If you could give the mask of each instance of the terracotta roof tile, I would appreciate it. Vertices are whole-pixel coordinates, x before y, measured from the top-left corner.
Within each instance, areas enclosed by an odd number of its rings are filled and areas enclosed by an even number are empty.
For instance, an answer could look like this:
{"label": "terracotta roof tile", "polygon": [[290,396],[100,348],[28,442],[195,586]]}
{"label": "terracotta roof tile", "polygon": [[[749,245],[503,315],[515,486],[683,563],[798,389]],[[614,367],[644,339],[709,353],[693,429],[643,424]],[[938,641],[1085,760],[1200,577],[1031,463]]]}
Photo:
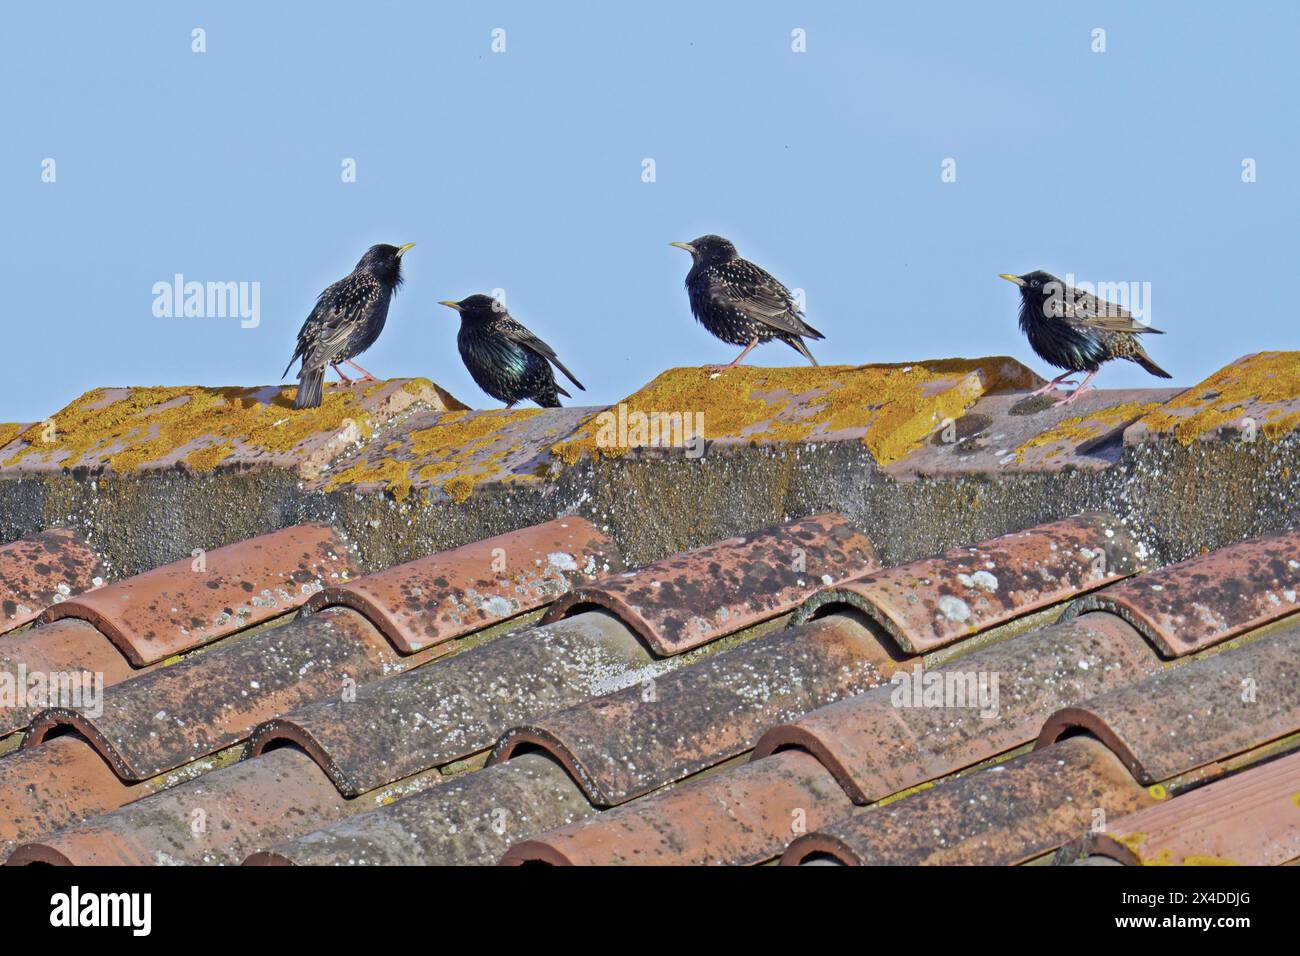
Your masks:
{"label": "terracotta roof tile", "polygon": [[256,724],[322,696],[339,696],[351,681],[373,679],[398,662],[398,655],[362,616],[340,607],[235,641],[118,685],[105,694],[99,716],[64,707],[52,708],[37,715],[27,733],[23,747],[34,747],[54,734],[70,727],[90,741],[124,780],[141,781],[245,740]]}
{"label": "terracotta roof tile", "polygon": [[51,606],[41,616],[42,623],[73,617],[90,622],[111,639],[135,667],[148,665],[294,610],[325,585],[348,580],[357,570],[345,545],[334,530],[324,525],[299,525],[201,553]]}
{"label": "terracotta roof tile", "polygon": [[0,546],[0,635],[34,619],[48,606],[102,585],[108,574],[100,557],[78,533],[67,529],[52,529]]}
{"label": "terracotta roof tile", "polygon": [[577,823],[553,829],[534,839],[518,841],[502,856],[501,863],[513,864],[541,862],[553,865],[752,864],[770,859],[799,834],[835,821],[849,813],[853,806],[829,772],[811,755],[793,749],[710,776],[694,779],[656,795],[604,811],[587,825]]}
{"label": "terracotta roof tile", "polygon": [[561,712],[514,727],[496,744],[491,761],[505,760],[520,749],[543,748],[567,768],[596,806],[616,805],[686,777],[750,749],[766,727],[880,683],[894,670],[891,654],[867,626],[849,617],[837,615],[756,639],[650,681],[612,692]]}
{"label": "terracotta roof tile", "polygon": [[94,749],[74,736],[52,739],[47,746],[10,753],[0,760],[0,855],[8,855],[16,845],[120,806],[139,796],[139,789],[121,781]]}
{"label": "terracotta roof tile", "polygon": [[783,865],[795,865],[823,855],[849,865],[885,865],[950,864],[986,865],[1019,863],[1057,848],[1071,836],[1090,827],[1099,813],[1111,819],[1156,803],[1156,798],[1130,778],[1121,761],[1100,742],[1082,736],[972,773],[891,804],[869,807],[793,841],[782,857]]}
{"label": "terracotta roof tile", "polygon": [[[14,689],[30,687],[28,675],[42,675],[48,681],[49,675],[76,675],[87,674],[101,678],[105,687],[115,685],[138,674],[112,642],[92,625],[73,617],[27,630],[0,640],[0,680],[10,680]],[[21,699],[16,692],[12,697],[0,693],[0,735],[27,728],[33,716],[53,704],[48,695],[35,699],[25,694]]]}
{"label": "terracotta roof tile", "polygon": [[[1090,615],[1077,622],[1049,626],[964,655],[933,672],[992,673],[999,675],[999,705],[995,719],[974,710],[894,706],[895,684],[886,685],[823,707],[792,723],[773,725],[756,744],[752,762],[628,804],[623,812],[608,811],[586,824],[542,835],[511,850],[511,860],[553,861],[568,858],[588,863],[651,860],[691,862],[757,862],[777,856],[800,831],[790,829],[794,821],[808,830],[821,824],[833,807],[846,814],[854,802],[866,803],[946,775],[1032,741],[1057,703],[1142,679],[1160,668],[1157,656],[1127,624],[1109,615]],[[785,804],[785,813],[766,813],[729,826],[725,815],[735,813],[731,799],[741,791],[760,801],[759,787],[770,783],[781,791],[804,788],[818,798],[815,804]],[[822,773],[792,775],[787,765],[794,753],[818,764]],[[823,776],[839,785],[838,797],[831,800],[820,783]],[[900,665],[894,679],[912,678],[907,665]],[[690,821],[707,821],[707,830],[696,830]],[[681,841],[686,831],[695,837],[689,845]],[[683,822],[672,827],[664,822],[675,817]],[[806,812],[792,821],[793,807]],[[641,750],[627,750],[640,762]],[[720,816],[713,807],[728,808]],[[770,759],[778,765],[764,769]]]}
{"label": "terracotta roof tile", "polygon": [[1090,834],[1084,852],[1104,855],[1120,862],[1137,865],[1275,865],[1300,861],[1300,751],[1227,777],[1109,823],[1104,831]]}
{"label": "terracotta roof tile", "polygon": [[953,550],[936,557],[873,572],[818,592],[798,610],[795,620],[805,620],[828,609],[846,605],[858,609],[883,626],[905,653],[924,653],[1003,622],[1064,600],[1136,572],[1140,567],[1135,542],[1116,518],[1103,513],[1088,513]]}
{"label": "terracotta roof tile", "polygon": [[554,603],[543,619],[550,622],[589,606],[605,607],[617,615],[661,656],[677,654],[791,609],[818,587],[877,568],[872,543],[840,515],[826,513],[688,551],[634,572],[611,576],[591,586],[577,588]]}
{"label": "terracotta roof tile", "polygon": [[1069,616],[1091,610],[1104,610],[1123,616],[1169,657],[1183,656],[1300,610],[1300,529],[1256,538],[1188,559],[1083,597],[1065,612]]}
{"label": "terracotta roof tile", "polygon": [[[956,711],[945,707],[896,706],[896,684],[827,706],[793,723],[772,727],[754,749],[756,759],[786,747],[804,748],[822,760],[856,803],[866,804],[944,776],[1035,740],[1045,719],[1065,701],[1081,701],[1115,688],[1130,686],[1161,670],[1157,656],[1129,625],[1109,614],[1088,614],[1072,622],[1058,623],[971,653],[930,673],[997,674],[999,680],[996,716],[989,718],[976,709]],[[905,669],[898,677],[913,678]]]}
{"label": "terracotta roof tile", "polygon": [[308,757],[289,748],[273,752],[255,763],[239,763],[207,773],[195,780],[154,794],[16,849],[8,864],[96,865],[101,866],[237,863],[254,847],[241,845],[241,835],[255,832],[258,840],[303,820],[330,820],[348,811],[347,803]]}
{"label": "terracotta roof tile", "polygon": [[[0,641],[0,673],[17,686],[29,675],[63,675],[85,673],[99,677],[105,688],[139,676],[172,655],[188,651],[292,612],[329,581],[344,581],[356,572],[352,556],[336,532],[325,525],[299,525],[223,547],[83,593],[47,607],[33,627]],[[26,727],[36,712],[59,701],[10,701],[0,694],[0,734]]]}
{"label": "terracotta roof tile", "polygon": [[652,662],[642,646],[618,621],[604,614],[587,614],[543,627],[534,627],[500,637],[432,665],[357,687],[354,698],[341,699],[337,694],[257,727],[247,748],[250,757],[288,741],[314,756],[343,794],[356,796],[419,772],[487,749],[510,724],[575,703],[598,692],[603,683],[632,679],[631,674]]}
{"label": "terracotta roof tile", "polygon": [[251,864],[348,865],[457,865],[494,863],[519,834],[545,830],[591,816],[595,812],[576,785],[560,767],[541,755],[524,755],[506,763],[451,778],[440,785],[378,809],[352,817],[255,854],[246,861]]}
{"label": "terracotta roof tile", "polygon": [[[1053,714],[1045,723],[1033,751],[947,780],[891,803],[870,807],[795,840],[782,856],[782,863],[799,863],[818,855],[852,864],[909,863],[1005,864],[1021,862],[1076,842],[1097,825],[1152,805],[1203,780],[1217,778],[1244,762],[1266,756],[1265,745],[1300,731],[1300,682],[1294,672],[1299,629],[1259,637],[1249,643],[1158,673],[1140,682]],[[1251,680],[1268,681],[1257,694]]]}
{"label": "terracotta roof tile", "polygon": [[1196,771],[1212,774],[1220,771],[1210,766],[1300,730],[1300,627],[1296,625],[1153,676],[1140,683],[1059,710],[1046,721],[1036,744],[1040,748],[1081,729],[1108,743],[1142,784],[1153,784]]}
{"label": "terracotta roof tile", "polygon": [[310,611],[337,605],[349,606],[365,614],[402,652],[409,653],[456,638],[548,604],[573,587],[625,568],[617,546],[585,518],[564,518],[490,538],[403,564],[340,585],[331,585],[313,595],[307,605]]}

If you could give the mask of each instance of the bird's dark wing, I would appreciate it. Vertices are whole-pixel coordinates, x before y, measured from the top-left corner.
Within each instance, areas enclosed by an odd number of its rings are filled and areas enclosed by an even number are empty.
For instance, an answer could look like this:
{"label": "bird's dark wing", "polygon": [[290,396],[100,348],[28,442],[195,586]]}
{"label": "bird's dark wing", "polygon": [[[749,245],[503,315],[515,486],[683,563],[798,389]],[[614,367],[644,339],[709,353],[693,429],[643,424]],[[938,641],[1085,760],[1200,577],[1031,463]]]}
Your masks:
{"label": "bird's dark wing", "polygon": [[760,267],[743,259],[734,259],[714,267],[711,290],[729,304],[740,307],[749,317],[786,333],[820,339],[823,335],[803,321],[798,306],[785,286]]}
{"label": "bird's dark wing", "polygon": [[328,287],[321,295],[299,334],[298,352],[307,366],[325,366],[340,354],[369,314],[382,292],[380,282],[368,273],[352,274]]}
{"label": "bird's dark wing", "polygon": [[532,351],[546,359],[557,368],[578,388],[585,391],[585,387],[576,378],[560,361],[552,348],[515,319],[507,316],[497,322],[497,331],[504,337]]}
{"label": "bird's dark wing", "polygon": [[1083,292],[1068,286],[1062,286],[1064,294],[1049,298],[1044,310],[1049,312],[1053,305],[1057,305],[1059,316],[1074,325],[1111,332],[1146,333],[1159,331],[1136,320],[1127,309],[1091,294]]}

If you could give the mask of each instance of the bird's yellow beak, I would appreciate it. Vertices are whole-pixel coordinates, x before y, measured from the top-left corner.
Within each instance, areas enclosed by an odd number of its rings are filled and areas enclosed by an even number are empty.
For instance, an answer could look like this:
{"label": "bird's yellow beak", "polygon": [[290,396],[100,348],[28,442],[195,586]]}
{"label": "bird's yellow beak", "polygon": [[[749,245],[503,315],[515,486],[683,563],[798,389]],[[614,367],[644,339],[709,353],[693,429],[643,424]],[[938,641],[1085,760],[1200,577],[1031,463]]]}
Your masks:
{"label": "bird's yellow beak", "polygon": [[409,250],[415,246],[414,242],[407,243],[399,247],[396,256],[400,258],[403,255]]}
{"label": "bird's yellow beak", "polygon": [[1020,277],[1010,274],[999,274],[999,277],[1023,287],[1025,283]]}
{"label": "bird's yellow beak", "polygon": [[693,253],[695,248],[686,242],[671,242],[670,245],[687,251]]}
{"label": "bird's yellow beak", "polygon": [[458,302],[450,300],[441,300],[437,303],[459,312],[461,310]]}

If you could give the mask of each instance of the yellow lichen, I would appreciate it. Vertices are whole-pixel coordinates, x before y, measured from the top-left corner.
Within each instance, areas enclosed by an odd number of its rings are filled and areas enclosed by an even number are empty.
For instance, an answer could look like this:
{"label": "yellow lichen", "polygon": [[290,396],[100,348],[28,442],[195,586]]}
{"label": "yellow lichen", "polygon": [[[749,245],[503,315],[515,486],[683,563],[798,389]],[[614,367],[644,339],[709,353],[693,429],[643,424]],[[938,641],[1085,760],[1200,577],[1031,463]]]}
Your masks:
{"label": "yellow lichen", "polygon": [[19,423],[0,423],[0,448],[2,448],[23,432],[29,426]]}
{"label": "yellow lichen", "polygon": [[[1186,445],[1229,424],[1241,427],[1247,423],[1254,432],[1275,440],[1300,427],[1300,411],[1288,410],[1286,406],[1300,399],[1300,352],[1260,352],[1227,366],[1140,419],[1138,423],[1157,435],[1170,435],[1180,443]],[[1250,403],[1262,406],[1253,413],[1244,411]],[[1261,416],[1250,424],[1243,421],[1248,414]],[[1269,410],[1269,403],[1278,406]]]}
{"label": "yellow lichen", "polygon": [[1159,402],[1143,403],[1132,401],[1096,411],[1083,416],[1078,416],[1066,419],[1021,444],[1015,451],[1016,461],[1022,461],[1025,454],[1031,449],[1047,447],[1059,443],[1060,447],[1051,453],[1048,457],[1076,448],[1104,434],[1114,426],[1133,421],[1159,407]]}
{"label": "yellow lichen", "polygon": [[230,449],[223,455],[216,449],[198,448],[188,457],[214,464],[241,446],[272,452],[288,452],[315,435],[342,432],[351,422],[359,439],[368,437],[373,430],[355,391],[342,388],[327,388],[321,408],[297,411],[292,408],[294,388],[281,388],[268,397],[266,388],[209,388],[185,386],[130,389],[115,400],[111,390],[97,389],[87,393],[53,416],[52,441],[44,441],[47,432],[42,422],[30,427],[20,435],[29,444],[4,462],[9,466],[29,455],[67,453],[60,463],[68,469],[77,466],[86,455],[101,458],[115,471],[127,472],[163,458],[199,440]]}
{"label": "yellow lichen", "polygon": [[186,466],[191,470],[197,472],[211,471],[236,451],[234,447],[229,441],[220,444],[207,447],[194,452],[186,456],[183,460]]}
{"label": "yellow lichen", "polygon": [[618,458],[640,442],[610,439],[620,404],[625,407],[624,423],[636,411],[645,416],[680,413],[692,423],[702,413],[705,439],[731,438],[769,442],[799,442],[841,436],[846,432],[861,432],[865,444],[879,463],[888,464],[908,453],[945,420],[960,417],[981,395],[1033,385],[1040,380],[1028,369],[1008,358],[942,360],[890,365],[775,368],[740,367],[718,374],[702,368],[677,368],[665,372],[635,394],[586,420],[574,435],[552,448],[555,455],[570,465],[584,454]]}
{"label": "yellow lichen", "polygon": [[[374,483],[384,485],[398,501],[405,500],[416,480],[447,493],[457,503],[463,502],[481,481],[496,478],[507,481],[533,480],[535,476],[528,474],[501,476],[499,465],[516,447],[508,440],[493,454],[482,453],[503,439],[508,428],[541,414],[541,408],[479,412],[472,416],[464,411],[452,411],[440,415],[432,426],[412,431],[407,440],[391,443],[383,451],[399,453],[376,460],[363,461],[334,475],[327,484],[328,492],[351,485]],[[409,453],[397,456],[409,441]]]}

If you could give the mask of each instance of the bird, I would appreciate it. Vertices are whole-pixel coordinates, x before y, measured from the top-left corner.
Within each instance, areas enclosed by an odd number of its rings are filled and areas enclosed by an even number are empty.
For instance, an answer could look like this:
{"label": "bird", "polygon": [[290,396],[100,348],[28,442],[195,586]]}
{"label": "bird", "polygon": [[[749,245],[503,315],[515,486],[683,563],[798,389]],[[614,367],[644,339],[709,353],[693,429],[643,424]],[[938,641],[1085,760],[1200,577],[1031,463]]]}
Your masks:
{"label": "bird", "polygon": [[1045,271],[1034,271],[1023,275],[999,274],[1001,278],[1017,284],[1020,292],[1019,326],[1027,337],[1032,348],[1043,360],[1065,372],[1030,395],[1035,396],[1058,390],[1062,384],[1074,385],[1071,375],[1087,372],[1086,377],[1059,404],[1071,404],[1083,393],[1093,389],[1091,383],[1103,362],[1121,358],[1134,362],[1156,377],[1169,378],[1173,377],[1153,361],[1136,337],[1141,334],[1164,334],[1160,330],[1136,321],[1128,310],[1092,294],[1075,289]]}
{"label": "bird", "polygon": [[377,244],[367,250],[350,274],[328,286],[319,296],[314,307],[298,333],[297,345],[284,374],[300,359],[299,384],[293,407],[297,409],[318,407],[322,401],[325,366],[332,367],[346,385],[353,382],[337,366],[343,362],[362,373],[359,382],[373,381],[375,377],[351,360],[374,344],[384,327],[393,294],[402,283],[401,258],[415,243],[401,245]]}
{"label": "bird", "polygon": [[459,312],[461,324],[457,340],[462,360],[476,383],[481,389],[510,408],[520,401],[531,400],[545,408],[561,408],[558,396],[572,397],[569,392],[557,385],[551,365],[557,368],[581,391],[586,389],[561,362],[553,349],[510,315],[502,301],[488,295],[476,294],[459,301],[443,300],[438,303]]}
{"label": "bird", "polygon": [[709,367],[723,370],[733,368],[758,344],[776,339],[781,340],[807,358],[813,366],[818,364],[804,343],[803,338],[823,339],[824,335],[805,322],[800,308],[787,288],[762,268],[740,257],[732,242],[718,235],[705,235],[688,242],[669,243],[690,253],[693,261],[685,283],[693,316],[713,335],[726,343],[745,346],[743,350],[729,365]]}

